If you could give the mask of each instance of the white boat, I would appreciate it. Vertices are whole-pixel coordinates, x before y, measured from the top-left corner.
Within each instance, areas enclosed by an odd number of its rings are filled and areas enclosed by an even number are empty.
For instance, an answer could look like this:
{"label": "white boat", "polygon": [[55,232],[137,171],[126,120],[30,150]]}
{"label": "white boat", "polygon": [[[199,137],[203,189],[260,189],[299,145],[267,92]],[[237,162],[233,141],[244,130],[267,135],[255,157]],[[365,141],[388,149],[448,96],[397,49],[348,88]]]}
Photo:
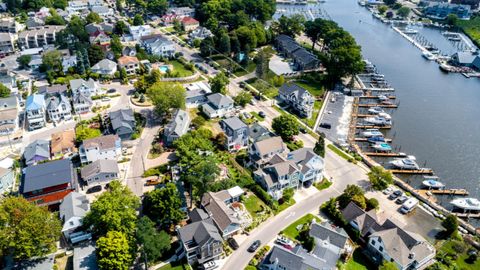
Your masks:
{"label": "white boat", "polygon": [[409,156],[406,158],[405,158],[395,159],[395,160],[388,162],[396,168],[400,169],[409,170],[418,170],[419,168],[419,167],[415,160],[416,160],[414,156]]}
{"label": "white boat", "polygon": [[368,109],[368,112],[372,114],[379,114],[384,112],[384,111],[382,107],[374,106],[376,107],[372,107]]}
{"label": "white boat", "polygon": [[366,129],[363,133],[362,131],[362,136],[369,138],[372,137],[383,137],[383,133],[382,133],[377,129]]}
{"label": "white boat", "polygon": [[368,117],[364,119],[364,122],[367,124],[377,125],[382,126],[391,125],[391,120],[387,119],[383,117],[377,116],[373,117]]}
{"label": "white boat", "polygon": [[422,54],[422,56],[426,59],[430,61],[434,61],[436,60],[436,56],[430,52],[428,51],[424,51]]}
{"label": "white boat", "polygon": [[426,180],[422,181],[422,185],[429,188],[434,189],[442,189],[446,186],[444,184],[439,181],[438,182],[438,177],[432,176],[427,176],[429,177],[424,177],[425,179]]}
{"label": "white boat", "polygon": [[392,147],[387,143],[377,143],[373,145],[372,144],[372,149],[373,148],[378,151],[385,152],[387,152],[392,151]]}
{"label": "white boat", "polygon": [[417,34],[418,32],[419,31],[412,28],[407,27],[407,29],[406,27],[403,31],[404,34]]}
{"label": "white boat", "polygon": [[378,99],[382,101],[386,100],[390,100],[389,99],[386,95],[381,95],[377,96]]}
{"label": "white boat", "polygon": [[387,120],[391,120],[391,115],[385,112],[382,112],[378,113],[378,116],[385,118]]}
{"label": "white boat", "polygon": [[474,198],[458,198],[460,199],[455,199],[450,202],[452,205],[458,208],[465,210],[476,210],[476,211],[480,210],[480,202],[478,199]]}

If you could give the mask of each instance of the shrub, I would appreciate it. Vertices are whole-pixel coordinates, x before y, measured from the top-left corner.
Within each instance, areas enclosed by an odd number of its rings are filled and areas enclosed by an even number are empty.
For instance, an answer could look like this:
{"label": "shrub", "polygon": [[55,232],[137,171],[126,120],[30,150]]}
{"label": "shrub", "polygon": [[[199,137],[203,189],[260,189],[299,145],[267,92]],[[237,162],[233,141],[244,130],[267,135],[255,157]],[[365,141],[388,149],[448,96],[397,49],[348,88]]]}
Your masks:
{"label": "shrub", "polygon": [[376,209],[378,209],[379,205],[379,204],[378,200],[374,198],[371,198],[366,200],[366,206],[367,210]]}

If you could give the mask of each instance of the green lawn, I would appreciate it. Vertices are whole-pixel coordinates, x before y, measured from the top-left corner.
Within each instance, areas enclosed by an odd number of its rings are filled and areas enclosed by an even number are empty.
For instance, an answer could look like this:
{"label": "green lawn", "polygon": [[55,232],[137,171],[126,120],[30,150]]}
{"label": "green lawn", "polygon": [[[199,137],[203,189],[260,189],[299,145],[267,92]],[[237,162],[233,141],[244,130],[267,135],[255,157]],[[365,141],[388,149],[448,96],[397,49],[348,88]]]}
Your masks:
{"label": "green lawn", "polygon": [[463,31],[478,45],[476,46],[480,46],[480,16],[475,16],[477,17],[473,17],[469,20],[458,20],[457,25],[458,26],[463,29]]}
{"label": "green lawn", "polygon": [[295,204],[297,202],[292,198],[289,200],[291,201],[285,202],[279,205],[277,209],[275,210],[275,214],[277,214],[281,212],[291,206]]}
{"label": "green lawn", "polygon": [[366,260],[365,255],[362,254],[360,249],[358,247],[354,252],[352,257],[339,269],[344,270],[368,270],[376,269],[378,268],[373,265],[372,265],[370,261]]}
{"label": "green lawn", "polygon": [[438,253],[442,252],[447,254],[445,255],[450,258],[456,265],[458,269],[480,269],[480,259],[478,259],[473,263],[469,263],[465,260],[468,258],[468,252],[469,248],[473,248],[467,244],[463,242],[454,240],[450,240],[445,242],[444,242],[438,250]]}
{"label": "green lawn", "polygon": [[266,118],[261,117],[257,112],[251,112],[252,116],[256,118],[260,123],[262,121]]}
{"label": "green lawn", "polygon": [[313,128],[315,124],[317,118],[323,104],[323,102],[321,101],[315,100],[314,105],[312,116],[311,118],[298,118],[304,123],[311,128]]}
{"label": "green lawn", "polygon": [[297,226],[306,224],[310,224],[314,217],[316,221],[320,223],[321,219],[311,214],[308,214],[304,216],[297,220],[282,231],[282,235],[283,234],[292,239],[296,239],[300,232],[297,228]]}
{"label": "green lawn", "polygon": [[278,89],[266,81],[257,79],[256,78],[250,82],[249,81],[249,85],[250,85],[256,89],[261,93],[267,97],[269,98],[273,98],[277,96],[278,94]]}
{"label": "green lawn", "polygon": [[188,268],[188,264],[181,262],[173,262],[166,265],[165,265],[158,269],[159,270],[186,270],[191,268]]}
{"label": "green lawn", "polygon": [[320,191],[324,189],[326,189],[332,185],[332,182],[325,178],[323,178],[322,181],[312,184]]}
{"label": "green lawn", "polygon": [[325,91],[323,84],[314,82],[298,81],[293,82],[309,91],[311,95],[318,97],[323,95]]}
{"label": "green lawn", "polygon": [[352,159],[351,158],[351,157],[340,149],[333,145],[334,144],[329,144],[327,147],[338,155],[346,160]]}
{"label": "green lawn", "polygon": [[261,211],[266,211],[268,208],[263,201],[259,199],[256,195],[252,194],[249,195],[249,196],[244,199],[243,203],[248,211],[254,220],[257,217]]}
{"label": "green lawn", "polygon": [[256,64],[252,61],[250,61],[247,66],[248,67],[237,67],[237,68],[233,74],[236,76],[240,77],[250,73],[256,70]]}
{"label": "green lawn", "polygon": [[194,73],[193,71],[186,69],[184,65],[177,60],[173,60],[169,62],[173,67],[173,72],[178,72],[178,77],[187,77],[193,75]]}

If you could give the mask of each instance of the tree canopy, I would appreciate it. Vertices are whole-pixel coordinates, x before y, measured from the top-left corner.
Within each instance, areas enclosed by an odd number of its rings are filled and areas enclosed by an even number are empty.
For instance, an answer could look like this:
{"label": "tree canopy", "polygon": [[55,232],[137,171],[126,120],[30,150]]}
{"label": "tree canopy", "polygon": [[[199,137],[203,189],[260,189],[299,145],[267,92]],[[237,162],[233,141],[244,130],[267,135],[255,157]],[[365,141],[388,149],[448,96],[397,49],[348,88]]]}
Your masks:
{"label": "tree canopy", "polygon": [[97,259],[98,265],[100,269],[105,270],[128,270],[133,260],[133,258],[130,252],[129,242],[125,234],[121,232],[115,231],[110,231],[104,236],[99,238],[96,243]]}
{"label": "tree canopy", "polygon": [[244,107],[252,100],[252,95],[250,92],[246,91],[242,91],[236,96],[234,98],[235,105],[239,106]]}
{"label": "tree canopy", "polygon": [[152,191],[145,194],[143,201],[143,211],[150,219],[154,221],[158,224],[162,226],[168,226],[172,224],[176,224],[183,219],[185,215],[181,208],[182,204],[179,193],[175,184],[171,183],[167,183],[164,188],[156,189]]}
{"label": "tree canopy", "polygon": [[366,208],[366,203],[364,195],[364,192],[362,188],[356,185],[347,185],[347,186],[342,194],[338,198],[339,205],[342,209],[346,207],[351,201],[355,202],[358,206],[364,209]]}
{"label": "tree canopy", "polygon": [[272,127],[276,134],[277,134],[282,137],[283,141],[290,141],[292,140],[294,136],[299,134],[299,125],[295,117],[291,115],[285,115],[287,114],[274,118],[272,123]]}
{"label": "tree canopy", "polygon": [[450,214],[446,216],[446,218],[442,221],[441,225],[445,228],[446,235],[451,236],[457,232],[459,225],[459,224],[458,220],[456,216],[452,214]]}
{"label": "tree canopy", "polygon": [[398,268],[394,262],[383,261],[383,262],[378,268],[378,270],[398,270]]}
{"label": "tree canopy", "polygon": [[151,262],[158,261],[162,256],[166,252],[171,248],[170,241],[170,236],[164,231],[158,232],[155,228],[155,223],[148,218],[149,217],[143,216],[139,221],[137,225],[136,237],[138,244],[142,246],[143,250],[147,257],[147,260]]}
{"label": "tree canopy", "polygon": [[368,176],[373,188],[377,190],[381,190],[386,189],[389,185],[393,184],[393,176],[391,172],[387,171],[381,166],[376,166],[371,168],[371,170],[368,174]]}
{"label": "tree canopy", "polygon": [[229,82],[229,78],[226,76],[224,72],[220,72],[214,77],[209,79],[209,83],[212,91],[213,93],[217,93],[226,94],[227,92],[227,90],[226,86],[227,86]]}
{"label": "tree canopy", "polygon": [[178,83],[157,82],[150,87],[147,91],[147,95],[155,106],[155,111],[160,115],[167,113],[172,109],[185,108],[185,104],[186,92],[182,85]]}
{"label": "tree canopy", "polygon": [[313,151],[318,155],[322,157],[325,157],[325,135],[322,133],[319,134],[319,138],[318,140],[315,144]]}
{"label": "tree canopy", "polygon": [[283,15],[277,20],[279,21],[274,21],[272,24],[272,30],[275,34],[279,35],[281,34],[293,37],[300,34],[305,28],[305,19],[303,15],[299,14],[296,14],[290,17],[287,17]]}
{"label": "tree canopy", "polygon": [[5,98],[10,96],[11,92],[11,90],[2,83],[0,83],[0,98]]}
{"label": "tree canopy", "polygon": [[86,22],[87,24],[94,23],[99,23],[103,22],[103,20],[98,13],[92,12],[90,12],[86,17]]}

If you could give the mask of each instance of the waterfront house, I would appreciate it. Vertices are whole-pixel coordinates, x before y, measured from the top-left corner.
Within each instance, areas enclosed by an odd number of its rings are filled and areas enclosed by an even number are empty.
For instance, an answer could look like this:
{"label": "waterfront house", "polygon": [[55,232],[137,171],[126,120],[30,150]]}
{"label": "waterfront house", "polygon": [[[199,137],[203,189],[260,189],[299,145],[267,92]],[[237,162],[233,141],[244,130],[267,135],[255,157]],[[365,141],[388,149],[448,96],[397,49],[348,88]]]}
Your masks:
{"label": "waterfront house", "polygon": [[136,41],[140,40],[140,38],[146,36],[151,35],[152,31],[152,29],[150,25],[144,25],[136,26],[130,25],[129,27],[129,31],[133,38],[133,40],[137,40]]}
{"label": "waterfront house", "polygon": [[14,163],[13,159],[9,158],[3,158],[0,162],[0,195],[3,195],[7,193],[12,189],[15,182],[15,172]]}
{"label": "waterfront house", "polygon": [[45,102],[44,95],[40,94],[34,94],[27,97],[26,104],[26,117],[28,128],[30,131],[44,127],[46,124],[46,106]]}
{"label": "waterfront house", "polygon": [[315,99],[307,90],[300,86],[294,83],[285,83],[279,88],[279,92],[278,90],[280,100],[281,100],[290,106],[302,117],[311,118],[312,116],[314,103]]}
{"label": "waterfront house", "polygon": [[117,64],[114,62],[108,59],[103,59],[91,67],[91,71],[98,74],[105,76],[114,76],[114,75],[117,70]]}
{"label": "waterfront house", "polygon": [[68,89],[66,85],[56,84],[55,84],[51,86],[47,85],[41,86],[38,88],[38,93],[46,96],[57,95],[57,94],[67,96]]}
{"label": "waterfront house", "polygon": [[[71,192],[64,198],[59,207],[59,214],[60,218],[63,223],[62,230],[62,234],[65,239],[69,242],[73,244],[77,243],[80,240],[85,238],[85,234],[90,237],[90,235],[82,231],[83,223],[83,219],[86,215],[90,208],[90,204],[88,198],[84,195],[77,192]],[[82,236],[84,237],[77,237]]]}
{"label": "waterfront house", "polygon": [[129,108],[127,109],[122,109],[115,111],[110,112],[109,115],[110,120],[113,131],[122,139],[130,139],[133,134],[136,130],[136,123],[133,110]]}
{"label": "waterfront house", "polygon": [[79,92],[78,94],[74,94],[72,100],[73,107],[76,114],[84,114],[90,112],[93,102],[90,96],[87,96],[86,94]]}
{"label": "waterfront house", "polygon": [[169,124],[165,127],[163,135],[164,141],[167,145],[172,145],[173,142],[188,132],[190,123],[191,122],[189,114],[185,110],[178,109],[174,114]]}
{"label": "waterfront house", "polygon": [[70,89],[72,93],[74,96],[80,93],[84,95],[85,96],[89,97],[100,94],[100,87],[97,82],[91,78],[87,81],[83,79],[76,79],[70,80]]}
{"label": "waterfront house", "polygon": [[320,67],[320,62],[316,56],[308,51],[297,43],[294,39],[288,36],[284,35],[279,35],[275,40],[275,46],[278,52],[284,57],[292,59],[294,65],[296,69],[300,71],[316,69]]}
{"label": "waterfront house", "polygon": [[120,138],[116,135],[106,135],[90,139],[84,140],[82,144],[79,149],[80,158],[82,163],[90,163],[101,159],[108,160],[117,160],[121,155],[121,142]]}
{"label": "waterfront house", "polygon": [[60,157],[66,155],[70,155],[75,153],[79,150],[75,147],[75,131],[74,129],[70,129],[61,132],[53,133],[51,136],[51,145],[50,150],[52,158],[53,157]]}
{"label": "waterfront house", "polygon": [[229,151],[237,151],[245,148],[248,146],[249,138],[248,136],[249,132],[248,126],[241,120],[236,116],[221,120],[220,125],[225,134],[227,138],[224,147]]}
{"label": "waterfront house", "polygon": [[479,70],[480,72],[480,56],[471,52],[456,52],[451,56],[451,60],[455,65],[460,66],[467,67]]}
{"label": "waterfront house", "polygon": [[183,18],[182,18],[180,22],[184,31],[189,32],[194,30],[200,26],[199,21],[191,17],[187,16]]}
{"label": "waterfront house", "polygon": [[423,11],[424,15],[430,18],[438,20],[444,20],[449,16],[447,15],[453,14],[457,16],[461,20],[469,20],[472,14],[471,7],[467,5],[462,5],[454,4],[443,2],[429,2],[429,4],[425,7]]}
{"label": "waterfront house", "polygon": [[273,156],[277,155],[285,155],[289,151],[286,145],[280,137],[275,136],[273,137],[267,137],[257,141],[251,144],[248,151],[249,155],[250,165],[257,169],[262,167],[266,164],[271,160]]}
{"label": "waterfront house", "polygon": [[34,141],[27,146],[24,150],[23,155],[25,163],[28,166],[34,165],[40,162],[51,159],[50,158],[50,142],[43,140],[39,139]]}
{"label": "waterfront house", "polygon": [[167,57],[169,58],[174,56],[175,52],[175,44],[171,41],[166,38],[162,35],[158,34],[154,34],[154,35],[143,36],[141,39],[141,44],[149,54],[150,54],[163,57]]}
{"label": "waterfront house", "polygon": [[207,97],[207,102],[201,106],[202,110],[203,113],[209,118],[213,118],[222,117],[232,112],[234,108],[234,104],[233,100],[229,97],[225,95],[219,93],[215,93],[208,96]]}
{"label": "waterfront house", "polygon": [[129,75],[134,75],[140,71],[140,63],[137,57],[126,56],[122,56],[117,60],[119,68],[121,69],[124,68],[128,76]]}
{"label": "waterfront house", "polygon": [[46,112],[47,110],[49,120],[55,123],[60,123],[58,122],[62,121],[72,120],[72,110],[71,106],[70,101],[66,96],[59,94],[51,95],[46,98]]}
{"label": "waterfront house", "polygon": [[207,82],[196,82],[185,85],[184,86],[186,90],[186,107],[189,108],[196,108],[206,103],[207,101],[207,96],[212,93],[211,89]]}
{"label": "waterfront house", "polygon": [[81,176],[83,181],[89,186],[100,184],[107,183],[119,177],[119,171],[118,164],[116,160],[105,160],[101,159],[87,165],[81,169]]}
{"label": "waterfront house", "polygon": [[63,159],[36,165],[25,168],[21,190],[21,194],[28,200],[42,206],[47,205],[53,207],[61,202],[65,196],[76,189],[76,173],[70,160],[68,159]]}
{"label": "waterfront house", "polygon": [[17,131],[19,122],[18,117],[18,102],[17,97],[13,96],[4,98],[0,98],[0,136],[11,134]]}

